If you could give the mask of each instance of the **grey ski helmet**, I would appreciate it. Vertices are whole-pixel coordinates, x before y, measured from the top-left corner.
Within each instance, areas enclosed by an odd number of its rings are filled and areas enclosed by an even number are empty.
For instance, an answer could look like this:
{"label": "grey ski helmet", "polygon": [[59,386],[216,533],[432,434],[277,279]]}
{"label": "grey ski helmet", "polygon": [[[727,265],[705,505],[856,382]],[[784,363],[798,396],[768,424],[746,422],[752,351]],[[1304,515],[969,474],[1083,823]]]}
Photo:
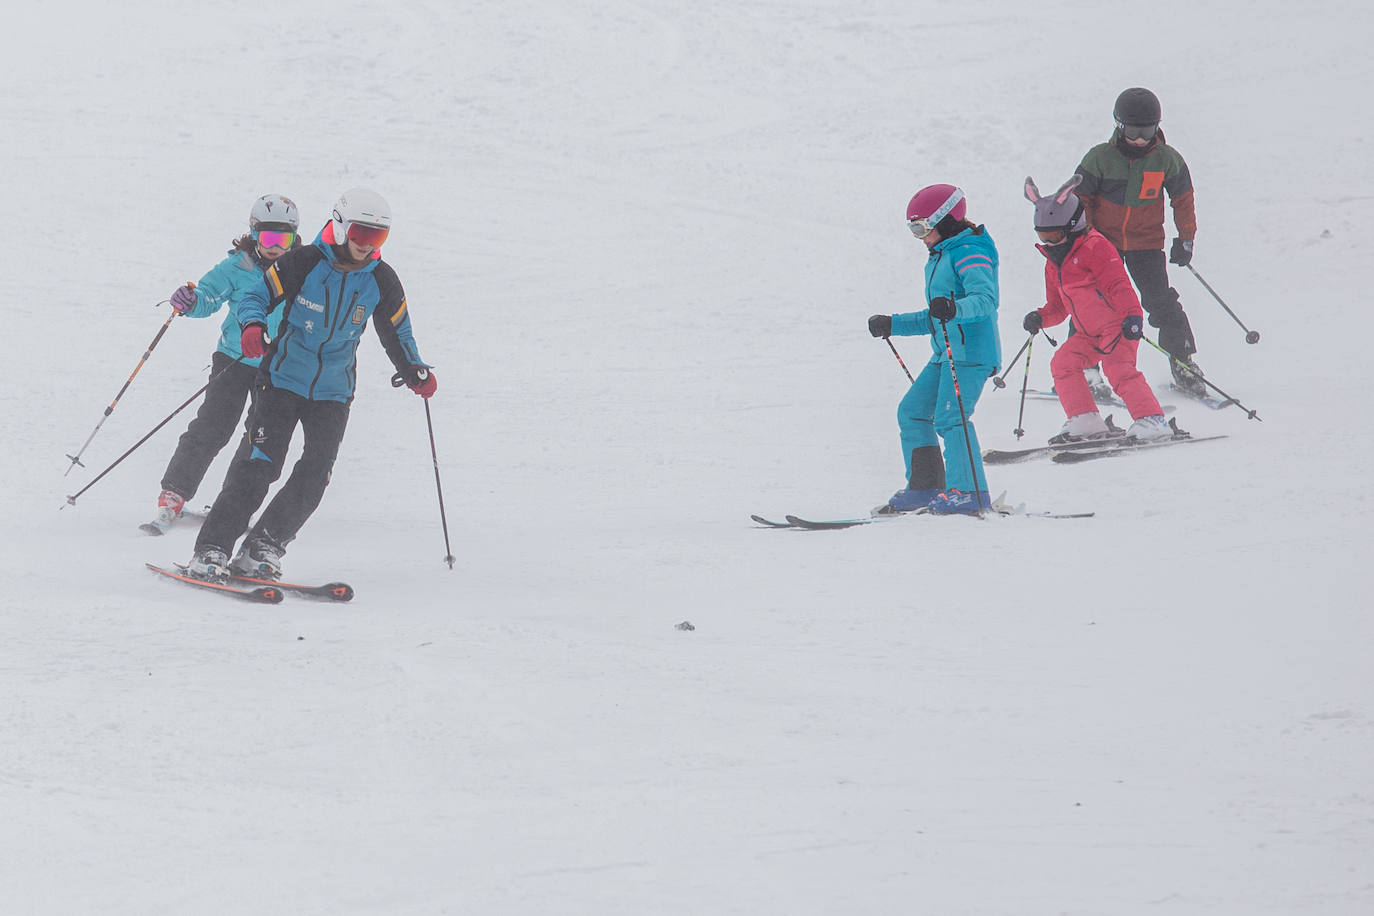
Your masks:
{"label": "grey ski helmet", "polygon": [[251,231],[270,230],[295,232],[299,229],[299,215],[296,204],[284,196],[268,194],[258,199],[251,208],[249,225]]}
{"label": "grey ski helmet", "polygon": [[1135,87],[1124,90],[1118,97],[1114,107],[1113,116],[1115,121],[1120,124],[1136,126],[1146,126],[1157,125],[1161,120],[1162,111],[1160,102],[1153,92],[1145,88]]}
{"label": "grey ski helmet", "polygon": [[1083,231],[1087,226],[1086,214],[1082,202],[1072,191],[1082,180],[1082,175],[1076,173],[1051,195],[1042,197],[1032,178],[1027,177],[1024,184],[1025,197],[1034,204],[1034,228],[1038,231],[1063,231],[1070,233]]}

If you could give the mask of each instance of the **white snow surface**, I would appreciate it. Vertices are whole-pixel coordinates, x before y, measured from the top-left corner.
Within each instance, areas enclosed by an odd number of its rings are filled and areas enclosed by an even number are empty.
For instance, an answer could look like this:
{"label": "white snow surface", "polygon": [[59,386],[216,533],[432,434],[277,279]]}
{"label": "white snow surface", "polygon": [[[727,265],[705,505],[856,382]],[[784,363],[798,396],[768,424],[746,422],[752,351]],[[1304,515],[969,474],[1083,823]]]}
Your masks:
{"label": "white snow surface", "polygon": [[[1374,14],[1364,1],[1103,4],[878,0],[437,3],[298,0],[266,8],[141,0],[23,4],[0,31],[6,224],[5,553],[0,588],[0,910],[7,914],[1206,914],[1360,916],[1374,912],[1374,622],[1369,603],[1371,330]],[[1137,84],[1161,95],[1166,133],[1192,166],[1200,219],[1195,266],[1262,340],[1256,347],[1188,272],[1173,268],[1209,376],[1263,419],[1172,399],[1183,427],[1226,440],[1072,467],[1038,463],[988,469],[991,489],[1035,509],[1097,512],[1091,520],[911,518],[832,534],[758,530],[748,516],[862,514],[903,484],[894,408],[908,383],[866,317],[921,308],[923,251],[902,225],[906,200],[924,183],[957,182],[1001,249],[1003,347],[1010,358],[1044,289],[1022,179],[1055,188],[1108,132],[1115,94]],[[385,255],[405,282],[417,338],[440,383],[431,405],[456,568],[448,569],[422,402],[387,385],[391,369],[375,339],[362,342],[358,395],[331,489],[286,558],[289,578],[352,581],[355,602],[244,605],[158,579],[141,566],[188,559],[195,530],[140,535],[188,409],[69,507],[76,493],[202,384],[219,321],[176,320],[69,476],[63,473],[167,315],[167,294],[217,263],[261,193],[291,195],[313,234],[342,190],[357,184],[381,191],[396,213]],[[1014,446],[1020,368],[974,414],[985,447]],[[1058,404],[1026,404],[1030,441],[1058,431]],[[1139,363],[1168,403],[1164,357],[1143,347]],[[924,338],[895,340],[912,371],[930,356]],[[1047,346],[1035,349],[1031,384],[1049,388]],[[223,478],[227,449],[196,500],[210,502]]]}

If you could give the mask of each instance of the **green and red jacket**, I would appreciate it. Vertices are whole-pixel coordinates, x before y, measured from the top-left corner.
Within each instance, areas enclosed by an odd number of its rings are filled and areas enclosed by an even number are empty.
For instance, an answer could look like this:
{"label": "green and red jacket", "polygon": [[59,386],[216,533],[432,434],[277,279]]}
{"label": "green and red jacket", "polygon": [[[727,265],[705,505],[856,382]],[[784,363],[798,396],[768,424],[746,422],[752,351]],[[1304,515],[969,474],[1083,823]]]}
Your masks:
{"label": "green and red jacket", "polygon": [[1173,209],[1174,222],[1178,237],[1185,240],[1194,240],[1197,228],[1192,180],[1186,163],[1181,155],[1166,143],[1162,131],[1157,131],[1152,143],[1137,156],[1127,157],[1118,146],[1119,131],[1114,130],[1111,139],[1090,149],[1076,170],[1084,178],[1074,191],[1083,203],[1090,226],[1105,235],[1120,251],[1161,250],[1165,247],[1165,195]]}

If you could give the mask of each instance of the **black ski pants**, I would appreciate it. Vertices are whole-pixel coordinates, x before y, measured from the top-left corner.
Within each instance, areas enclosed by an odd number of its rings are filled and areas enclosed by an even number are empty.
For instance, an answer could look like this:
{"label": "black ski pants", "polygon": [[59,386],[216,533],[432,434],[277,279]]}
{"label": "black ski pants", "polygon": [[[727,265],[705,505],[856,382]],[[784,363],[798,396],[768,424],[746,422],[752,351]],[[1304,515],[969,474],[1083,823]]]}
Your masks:
{"label": "black ski pants", "polygon": [[216,350],[212,356],[210,378],[204,401],[178,443],[161,480],[161,489],[174,491],[189,501],[196,493],[211,463],[239,429],[244,407],[258,371],[256,366],[246,365]]}
{"label": "black ski pants", "polygon": [[252,536],[266,538],[283,548],[293,539],[318,506],[327,487],[348,420],[350,405],[344,402],[310,400],[292,392],[270,386],[260,376],[246,430],[218,495],[197,537],[196,550],[212,545],[230,553],[239,537],[247,530],[251,518],[262,504],[272,484],[280,478],[296,425],[303,430],[303,449],[288,478],[253,526]]}
{"label": "black ski pants", "polygon": [[1183,360],[1197,351],[1189,320],[1181,305],[1177,291],[1169,285],[1166,256],[1163,250],[1122,251],[1123,260],[1132,279],[1140,293],[1141,303],[1151,325],[1159,329],[1158,342],[1170,355]]}

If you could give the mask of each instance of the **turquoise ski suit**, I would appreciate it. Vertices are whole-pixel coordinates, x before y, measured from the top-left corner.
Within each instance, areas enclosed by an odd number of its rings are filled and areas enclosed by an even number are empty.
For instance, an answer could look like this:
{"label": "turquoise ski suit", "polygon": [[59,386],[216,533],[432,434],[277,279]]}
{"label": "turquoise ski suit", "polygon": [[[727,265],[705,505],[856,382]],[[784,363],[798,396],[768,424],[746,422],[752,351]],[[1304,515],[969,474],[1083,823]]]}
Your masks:
{"label": "turquoise ski suit", "polygon": [[[912,450],[938,445],[943,439],[944,485],[968,493],[988,489],[972,415],[987,380],[1000,368],[1001,352],[997,321],[999,300],[998,256],[993,240],[983,226],[967,229],[932,246],[925,268],[926,300],[941,296],[953,298],[958,312],[946,325],[969,435],[966,441],[946,350],[945,335],[939,322],[931,319],[928,310],[892,315],[892,336],[931,335],[932,356],[898,406],[898,420],[907,478],[913,488],[940,487],[937,481],[912,481]],[[970,468],[969,446],[973,456]]]}

